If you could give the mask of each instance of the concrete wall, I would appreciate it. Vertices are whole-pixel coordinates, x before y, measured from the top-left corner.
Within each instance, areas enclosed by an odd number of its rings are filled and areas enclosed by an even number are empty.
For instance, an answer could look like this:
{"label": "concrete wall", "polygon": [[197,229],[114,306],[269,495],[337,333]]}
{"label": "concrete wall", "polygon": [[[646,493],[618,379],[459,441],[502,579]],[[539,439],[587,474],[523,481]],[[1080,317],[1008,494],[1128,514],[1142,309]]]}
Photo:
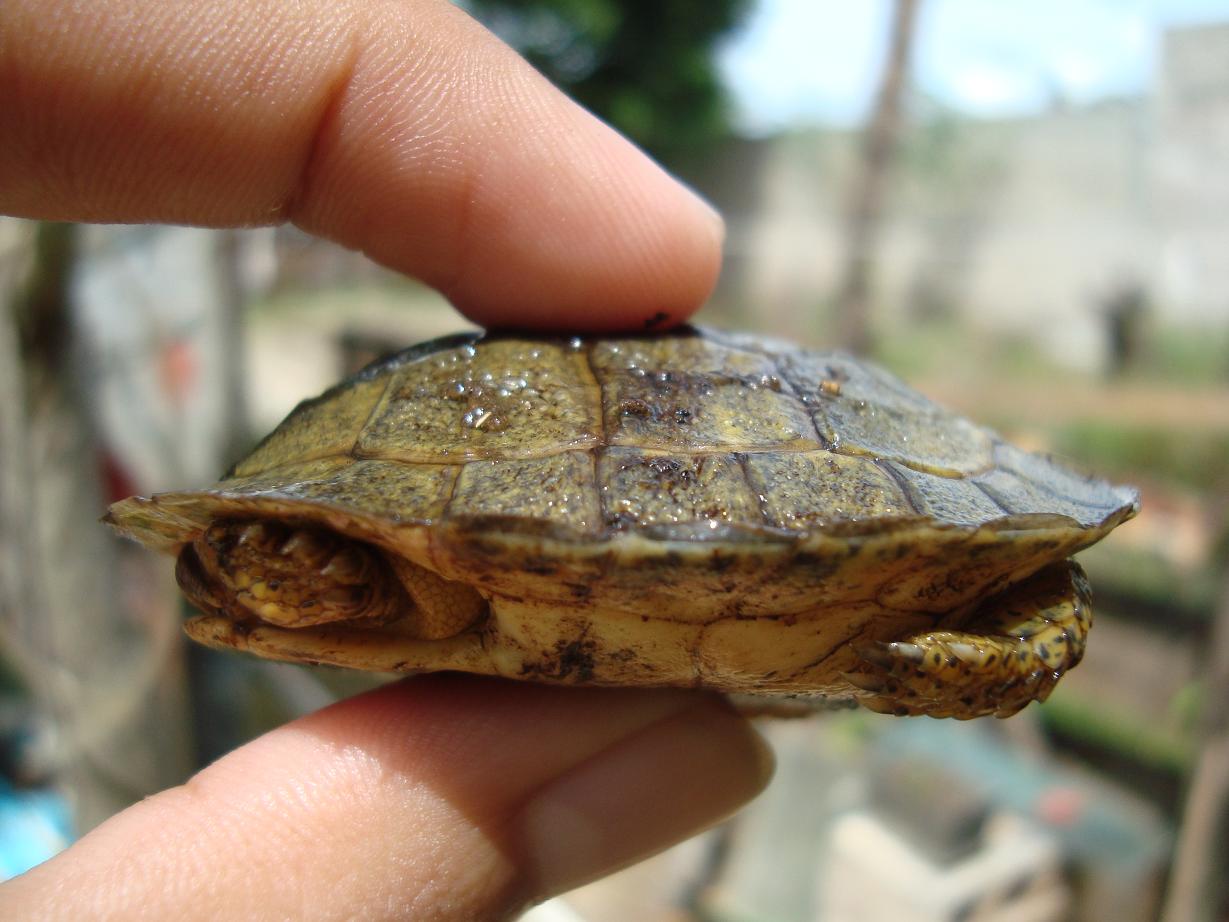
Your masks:
{"label": "concrete wall", "polygon": [[[1229,30],[1228,26],[1186,30],[1165,36],[1159,83],[1147,96],[1070,109],[1060,104],[1041,117],[1007,121],[957,120],[939,113],[917,121],[907,133],[887,220],[877,278],[877,324],[884,326],[926,314],[949,313],[987,331],[1029,337],[1060,361],[1095,368],[1103,363],[1107,344],[1106,301],[1130,286],[1141,286],[1160,325],[1229,326]],[[727,269],[718,301],[741,306],[731,319],[813,338],[826,335],[825,305],[836,289],[844,258],[844,209],[857,153],[857,135],[846,131],[820,130],[733,145],[716,156],[695,182],[726,213],[730,228]]]}

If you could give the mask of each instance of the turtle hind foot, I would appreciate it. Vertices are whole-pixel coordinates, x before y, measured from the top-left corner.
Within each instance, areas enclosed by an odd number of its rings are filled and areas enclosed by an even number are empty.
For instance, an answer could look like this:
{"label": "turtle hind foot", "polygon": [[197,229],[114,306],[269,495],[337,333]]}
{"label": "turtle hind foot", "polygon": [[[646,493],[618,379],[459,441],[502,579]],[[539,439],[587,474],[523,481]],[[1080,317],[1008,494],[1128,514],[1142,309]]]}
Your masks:
{"label": "turtle hind foot", "polygon": [[859,702],[872,711],[903,716],[921,715],[967,719],[983,716],[1010,717],[1034,700],[1044,701],[1065,672],[1074,667],[1082,657],[1091,620],[1090,593],[1082,569],[1072,560],[1048,567],[986,602],[962,629],[924,632],[892,642],[876,642],[855,648],[862,663],[844,677],[860,691]]}

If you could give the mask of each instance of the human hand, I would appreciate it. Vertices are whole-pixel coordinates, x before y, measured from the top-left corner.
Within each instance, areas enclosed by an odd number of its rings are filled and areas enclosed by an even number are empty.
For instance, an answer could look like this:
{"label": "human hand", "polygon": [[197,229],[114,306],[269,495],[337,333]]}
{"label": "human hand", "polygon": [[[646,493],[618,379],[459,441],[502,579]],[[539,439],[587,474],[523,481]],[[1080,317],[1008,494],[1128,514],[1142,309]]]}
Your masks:
{"label": "human hand", "polygon": [[[232,226],[291,221],[440,287],[469,317],[484,325],[597,330],[640,327],[659,312],[685,320],[712,288],[719,259],[721,220],[612,131],[574,106],[509,51],[445,0],[162,3],[155,0],[6,0],[0,9],[0,213],[55,220],[156,221]],[[333,918],[496,919],[666,846],[720,819],[761,789],[771,762],[755,733],[720,700],[689,692],[549,688],[443,675],[410,680],[346,701],[274,731],[225,757],[179,788],[154,796],[111,819],[67,851],[0,889],[3,918]]]}
{"label": "human hand", "polygon": [[208,767],[183,786],[156,795],[112,818],[62,854],[0,888],[0,916],[7,919],[339,919],[490,920],[512,918],[527,905],[619,868],[712,824],[755,794],[767,780],[770,761],[754,732],[720,700],[684,691],[565,689],[456,676],[434,676],[408,680],[353,698],[268,733]]}
{"label": "human hand", "polygon": [[446,0],[221,0],[207,4],[160,3],[155,0],[4,0],[0,19],[0,213],[52,220],[185,223],[213,227],[294,223],[436,286],[477,324],[595,331],[638,328],[660,311],[677,323],[695,311],[716,282],[723,228],[719,217],[617,134],[568,100],[508,48]]}

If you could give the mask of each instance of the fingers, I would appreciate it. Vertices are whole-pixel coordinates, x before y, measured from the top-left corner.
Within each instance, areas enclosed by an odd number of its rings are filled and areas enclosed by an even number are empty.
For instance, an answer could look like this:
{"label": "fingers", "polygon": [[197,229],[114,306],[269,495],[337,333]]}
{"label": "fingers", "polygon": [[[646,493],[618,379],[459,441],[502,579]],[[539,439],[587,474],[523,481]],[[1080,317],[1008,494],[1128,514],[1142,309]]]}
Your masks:
{"label": "fingers", "polygon": [[103,825],[65,853],[0,889],[0,914],[6,917],[158,919],[188,918],[428,918],[441,921],[511,919],[526,903],[563,891],[665,847],[723,818],[761,789],[770,773],[770,758],[755,732],[720,700],[692,693],[552,688],[455,677],[435,677],[402,683],[347,701],[275,731],[220,760],[184,786],[145,801]]}
{"label": "fingers", "polygon": [[0,211],[29,217],[97,221],[163,221],[214,226],[268,224],[290,220],[438,287],[472,318],[485,325],[603,329],[638,327],[662,313],[670,323],[685,319],[707,296],[716,278],[722,230],[716,214],[619,136],[570,102],[510,50],[446,0],[371,2],[356,0],[224,0],[207,4],[160,3],[155,0],[6,0],[0,14]]}

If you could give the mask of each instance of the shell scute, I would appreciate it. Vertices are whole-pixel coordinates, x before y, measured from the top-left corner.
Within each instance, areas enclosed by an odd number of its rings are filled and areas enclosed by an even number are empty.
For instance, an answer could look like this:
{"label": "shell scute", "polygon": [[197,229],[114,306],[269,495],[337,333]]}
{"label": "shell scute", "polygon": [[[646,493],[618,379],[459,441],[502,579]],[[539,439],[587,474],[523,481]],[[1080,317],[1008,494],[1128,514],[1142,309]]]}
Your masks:
{"label": "shell scute", "polygon": [[762,504],[769,523],[779,529],[804,530],[872,520],[910,517],[914,513],[901,487],[871,459],[818,450],[810,452],[766,452],[745,455],[745,463],[749,480]]}
{"label": "shell scute", "polygon": [[1042,514],[1066,517],[1082,528],[1101,528],[1134,510],[1134,503],[1125,501],[1111,507],[1066,497],[1049,489],[1052,479],[1033,479],[1006,468],[998,467],[976,478],[975,483],[1009,514],[1017,516]]}
{"label": "shell scute", "polygon": [[892,460],[918,470],[949,477],[966,476],[986,469],[991,463],[991,438],[986,431],[935,404],[886,373],[839,353],[801,352],[778,357],[785,377],[809,408],[816,430],[826,446],[835,451]]}
{"label": "shell scute", "polygon": [[1061,498],[1075,505],[1089,509],[1089,522],[1108,515],[1124,507],[1136,508],[1138,504],[1138,492],[1132,488],[1114,485],[1102,480],[1081,475],[1050,456],[1027,452],[1007,443],[999,442],[994,449],[996,467],[1013,473],[1022,480],[1042,487],[1047,495]]}
{"label": "shell scute", "polygon": [[765,449],[779,446],[802,449],[819,446],[807,410],[782,380],[771,358],[697,338],[601,340],[591,347],[591,364],[603,391],[608,444],[666,451]]}
{"label": "shell scute", "polygon": [[593,460],[588,452],[568,451],[542,458],[496,461],[485,460],[469,462],[462,467],[448,511],[451,520],[491,521],[535,521],[544,526],[559,529],[578,537],[596,534],[602,525]]}
{"label": "shell scute", "polygon": [[884,465],[894,474],[907,493],[911,504],[919,513],[936,521],[961,526],[975,526],[984,524],[1004,516],[1006,512],[970,480],[944,477],[922,472],[894,461],[884,461]]}
{"label": "shell scute", "polygon": [[745,477],[739,459],[734,455],[647,453],[638,449],[614,447],[602,453],[596,466],[605,524],[616,530],[634,529],[671,538],[699,537],[733,527],[761,529],[763,525],[760,505]]}
{"label": "shell scute", "polygon": [[430,463],[457,463],[476,458],[501,459],[536,457],[597,443],[600,429],[600,398],[583,365],[583,356],[561,344],[510,339],[491,339],[432,354],[394,369],[388,376],[388,386],[357,442],[358,455]]}
{"label": "shell scute", "polygon": [[349,455],[359,438],[362,429],[388,385],[385,378],[349,382],[331,390],[320,397],[302,403],[243,460],[230,473],[236,477],[249,476],[289,464]]}
{"label": "shell scute", "polygon": [[435,465],[420,465],[380,460],[357,460],[347,457],[335,457],[284,466],[253,475],[225,479],[209,491],[215,505],[229,500],[244,501],[246,512],[259,511],[259,502],[267,500],[278,513],[285,512],[287,501],[343,510],[350,514],[399,523],[427,523],[440,518],[456,474],[454,468]]}

